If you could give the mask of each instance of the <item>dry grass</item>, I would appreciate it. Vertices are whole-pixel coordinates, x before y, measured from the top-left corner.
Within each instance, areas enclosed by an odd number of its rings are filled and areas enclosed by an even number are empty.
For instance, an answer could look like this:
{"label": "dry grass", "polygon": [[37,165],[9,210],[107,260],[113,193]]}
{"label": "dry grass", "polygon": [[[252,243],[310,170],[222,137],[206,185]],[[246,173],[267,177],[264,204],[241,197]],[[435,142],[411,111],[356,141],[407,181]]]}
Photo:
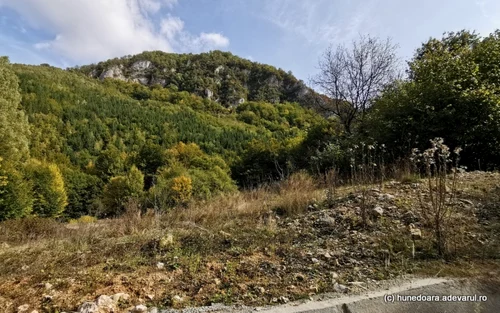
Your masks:
{"label": "dry grass", "polygon": [[[324,192],[310,176],[299,172],[286,181],[257,189],[220,196],[210,201],[198,202],[160,214],[150,211],[141,214],[137,202],[128,203],[126,212],[121,218],[65,224],[49,219],[33,218],[0,222],[0,308],[6,308],[4,312],[14,312],[17,306],[27,303],[43,312],[71,311],[84,300],[92,300],[101,294],[128,293],[132,296],[129,303],[124,303],[123,307],[144,302],[148,295],[154,296],[150,303],[159,306],[172,306],[170,300],[173,295],[187,296],[183,306],[206,304],[213,302],[232,302],[236,296],[247,304],[262,304],[263,299],[282,295],[285,291],[297,298],[308,295],[311,285],[324,286],[320,275],[316,275],[316,280],[300,283],[293,280],[293,271],[278,280],[262,273],[262,264],[266,264],[272,274],[285,256],[303,253],[302,248],[293,246],[291,234],[276,227],[278,216],[298,218],[312,204],[325,204]],[[471,197],[487,203],[492,210],[498,207],[500,200],[493,195],[499,178],[480,174],[459,184],[460,197]],[[356,186],[337,187],[335,193],[341,198],[356,190]],[[396,205],[407,211],[412,205],[403,195]],[[445,266],[443,272],[458,268],[467,272],[467,265]],[[265,286],[267,290],[265,297],[257,295],[256,286]],[[156,270],[156,262],[164,262],[167,270]],[[43,303],[44,293],[54,296],[52,301]],[[162,244],[169,234],[174,238],[172,243]],[[50,283],[54,286],[52,290],[45,289],[44,283]],[[490,229],[490,237],[499,233],[494,229]],[[441,262],[432,267],[439,272]],[[290,284],[297,287],[292,290],[285,290]]]}
{"label": "dry grass", "polygon": [[[120,218],[95,221],[88,220],[64,224],[51,219],[33,218],[6,221],[0,224],[0,307],[9,307],[7,312],[22,304],[28,303],[38,308],[43,297],[50,290],[44,290],[43,285],[48,282],[54,285],[57,290],[64,290],[64,296],[55,296],[52,302],[40,307],[47,312],[55,312],[60,309],[71,310],[84,299],[92,299],[99,294],[123,291],[128,292],[141,290],[137,282],[116,282],[116,277],[127,273],[126,277],[143,277],[151,286],[145,289],[154,294],[154,287],[162,289],[161,285],[173,280],[172,276],[159,281],[151,275],[151,268],[158,262],[176,257],[178,264],[169,264],[174,267],[190,268],[192,273],[177,273],[177,275],[193,275],[199,272],[200,258],[214,258],[220,262],[229,247],[227,243],[237,237],[242,237],[230,253],[242,253],[266,244],[273,245],[270,241],[273,228],[273,210],[281,210],[288,215],[303,212],[318,194],[313,180],[303,172],[277,185],[220,196],[209,201],[192,203],[184,208],[180,207],[162,214],[151,211],[141,214],[137,203],[133,201],[127,204],[126,213]],[[173,234],[176,243],[167,249],[160,249],[157,242],[168,234]],[[143,290],[133,297],[135,301],[146,298]]]}

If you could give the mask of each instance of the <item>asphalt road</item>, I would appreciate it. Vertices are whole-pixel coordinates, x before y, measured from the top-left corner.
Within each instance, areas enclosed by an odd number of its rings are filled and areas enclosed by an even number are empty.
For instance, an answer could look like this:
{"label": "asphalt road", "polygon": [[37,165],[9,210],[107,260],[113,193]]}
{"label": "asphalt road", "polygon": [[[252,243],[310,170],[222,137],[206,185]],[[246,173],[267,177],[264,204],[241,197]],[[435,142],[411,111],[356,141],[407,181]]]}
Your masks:
{"label": "asphalt road", "polygon": [[499,282],[435,279],[419,279],[403,285],[393,287],[386,290],[376,291],[354,296],[348,296],[322,301],[313,301],[301,304],[289,304],[260,311],[267,313],[292,313],[296,312],[313,313],[404,313],[408,312],[415,313],[500,313],[500,286]]}

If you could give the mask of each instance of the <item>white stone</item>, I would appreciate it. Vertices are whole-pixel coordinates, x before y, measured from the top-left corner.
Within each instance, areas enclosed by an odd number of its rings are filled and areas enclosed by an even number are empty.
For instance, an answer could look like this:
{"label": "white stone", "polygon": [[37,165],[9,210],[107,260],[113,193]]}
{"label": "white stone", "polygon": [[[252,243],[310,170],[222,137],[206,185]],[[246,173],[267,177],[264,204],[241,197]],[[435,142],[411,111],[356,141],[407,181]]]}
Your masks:
{"label": "white stone", "polygon": [[78,313],[98,313],[99,309],[99,308],[96,303],[92,302],[84,302],[79,308]]}
{"label": "white stone", "polygon": [[99,296],[96,302],[97,306],[102,309],[109,309],[111,310],[115,308],[115,301],[110,297],[106,295],[102,295],[100,296]]}
{"label": "white stone", "polygon": [[157,269],[161,269],[160,270],[165,268],[165,264],[162,262],[158,262],[156,265]]}
{"label": "white stone", "polygon": [[135,306],[132,310],[131,313],[140,313],[147,312],[148,310],[146,306],[144,305],[139,305]]}
{"label": "white stone", "polygon": [[374,208],[373,209],[372,211],[374,216],[379,217],[383,215],[384,211],[382,208],[383,207],[378,206]]}
{"label": "white stone", "polygon": [[125,301],[129,299],[130,297],[131,296],[125,293],[118,293],[111,296],[111,297],[114,302],[119,302],[121,300],[125,300]]}
{"label": "white stone", "polygon": [[17,309],[19,313],[24,312],[25,312],[29,309],[29,305],[28,304],[24,304],[24,305],[19,306]]}

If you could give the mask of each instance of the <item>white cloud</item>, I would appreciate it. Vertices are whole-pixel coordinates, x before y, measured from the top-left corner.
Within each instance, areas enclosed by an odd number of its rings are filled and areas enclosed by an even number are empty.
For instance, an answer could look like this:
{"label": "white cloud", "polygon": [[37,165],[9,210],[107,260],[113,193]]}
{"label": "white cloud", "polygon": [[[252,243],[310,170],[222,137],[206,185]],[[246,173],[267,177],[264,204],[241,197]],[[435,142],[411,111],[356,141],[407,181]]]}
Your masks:
{"label": "white cloud", "polygon": [[184,23],[180,18],[169,15],[158,23],[154,23],[152,17],[160,14],[162,8],[167,9],[172,8],[178,0],[26,0],[0,0],[0,6],[6,6],[14,10],[21,15],[31,28],[37,29],[53,34],[54,38],[33,44],[36,49],[49,51],[65,59],[80,63],[94,62],[120,56],[139,53],[146,50],[161,50],[169,52],[180,50],[186,50],[183,45],[194,48],[208,49],[214,47],[226,47],[229,43],[228,39],[218,34],[210,34],[202,33],[198,36],[190,34],[184,30]]}
{"label": "white cloud", "polygon": [[219,33],[201,33],[198,37],[194,39],[193,44],[195,46],[199,47],[200,49],[211,48],[223,48],[228,46],[229,44],[229,40],[221,34]]}
{"label": "white cloud", "polygon": [[373,27],[373,21],[369,16],[374,7],[377,0],[361,1],[353,1],[341,2],[329,0],[301,1],[277,0],[268,0],[265,4],[256,14],[287,32],[291,32],[302,37],[306,42],[324,45],[329,42],[342,42],[353,39],[358,33],[370,31]]}
{"label": "white cloud", "polygon": [[175,38],[177,34],[178,34],[182,31],[184,27],[184,22],[180,19],[181,18],[168,16],[168,17],[164,19],[161,21],[160,32],[167,37],[167,39],[171,40]]}

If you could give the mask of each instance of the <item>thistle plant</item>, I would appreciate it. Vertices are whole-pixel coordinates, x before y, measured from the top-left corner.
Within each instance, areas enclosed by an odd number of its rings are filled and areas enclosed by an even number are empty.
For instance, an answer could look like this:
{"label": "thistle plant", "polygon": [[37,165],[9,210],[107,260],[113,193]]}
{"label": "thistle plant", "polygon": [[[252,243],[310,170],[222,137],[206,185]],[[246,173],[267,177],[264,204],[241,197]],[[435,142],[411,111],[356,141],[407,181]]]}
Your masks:
{"label": "thistle plant", "polygon": [[447,232],[453,208],[453,201],[456,194],[457,170],[461,148],[457,147],[452,154],[448,146],[444,144],[444,139],[439,137],[429,141],[432,147],[420,153],[417,149],[412,150],[412,159],[416,167],[418,162],[422,163],[425,174],[429,196],[429,202],[425,203],[421,200],[422,215],[426,221],[432,225],[436,243],[437,251],[440,256],[444,256],[447,250]]}
{"label": "thistle plant", "polygon": [[362,142],[358,145],[355,145],[351,148],[348,151],[350,162],[350,172],[352,185],[361,195],[361,201],[360,205],[361,211],[361,215],[363,226],[367,226],[368,222],[367,209],[368,205],[367,201],[368,191],[368,185],[378,183],[381,190],[383,187],[383,182],[385,178],[385,166],[384,161],[385,145],[376,143],[368,144]]}

